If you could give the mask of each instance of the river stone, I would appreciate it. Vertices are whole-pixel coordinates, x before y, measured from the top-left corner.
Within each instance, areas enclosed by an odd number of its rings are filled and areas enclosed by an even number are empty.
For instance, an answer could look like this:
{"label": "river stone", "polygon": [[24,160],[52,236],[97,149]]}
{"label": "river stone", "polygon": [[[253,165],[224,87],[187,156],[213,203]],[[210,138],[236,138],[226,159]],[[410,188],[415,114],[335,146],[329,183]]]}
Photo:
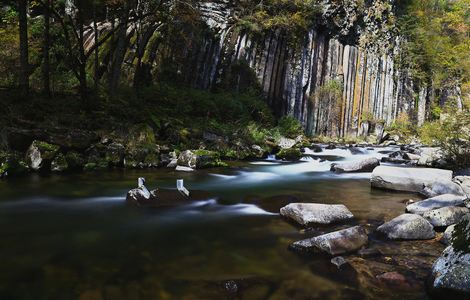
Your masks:
{"label": "river stone", "polygon": [[470,297],[470,253],[457,250],[452,246],[448,246],[432,266],[433,287],[435,290],[442,291],[449,297],[448,291],[458,292],[462,297],[465,292],[467,297]]}
{"label": "river stone", "polygon": [[427,197],[434,197],[439,195],[448,194],[452,194],[464,196],[465,194],[461,186],[458,184],[452,181],[446,180],[442,180],[444,181],[438,181],[431,183],[425,184],[424,188],[423,189],[420,193]]}
{"label": "river stone", "polygon": [[295,242],[289,246],[290,248],[296,251],[307,252],[312,252],[319,251],[327,253],[334,256],[355,251],[367,244],[368,240],[368,236],[365,229],[360,226],[356,226],[329,233],[315,237]]}
{"label": "river stone", "polygon": [[284,149],[288,149],[293,147],[296,144],[296,140],[284,137],[281,137],[278,144],[280,148]]}
{"label": "river stone", "polygon": [[193,151],[187,150],[182,152],[181,152],[178,158],[177,163],[178,166],[193,168],[196,168],[197,162],[197,155],[192,152]]}
{"label": "river stone", "polygon": [[373,170],[371,178],[371,184],[373,187],[386,189],[403,191],[420,192],[426,184],[431,184],[435,182],[445,180],[449,181],[452,180],[452,171],[440,169],[426,168],[409,168],[403,167],[379,166]]}
{"label": "river stone", "polygon": [[28,165],[31,169],[36,171],[40,170],[44,170],[49,171],[52,161],[55,157],[59,150],[59,146],[40,141],[34,140],[28,149],[26,155],[26,161]]}
{"label": "river stone", "polygon": [[431,239],[435,237],[435,233],[433,227],[427,220],[422,217],[418,215],[412,214],[403,214],[385,223],[377,228],[377,231],[385,235],[390,239],[401,239],[405,240],[426,239]]}
{"label": "river stone", "polygon": [[331,166],[331,171],[333,171],[337,173],[342,173],[363,172],[371,172],[373,171],[375,167],[379,166],[380,164],[379,160],[376,158],[368,158],[363,160],[345,163],[333,164]]}
{"label": "river stone", "polygon": [[470,176],[456,176],[453,180],[454,182],[460,186],[467,197],[470,198]]}
{"label": "river stone", "polygon": [[189,167],[181,166],[177,165],[179,166],[176,166],[175,170],[178,171],[186,172],[190,172],[194,171],[194,169]]}
{"label": "river stone", "polygon": [[459,207],[452,206],[448,207],[445,207],[425,212],[422,216],[426,219],[435,227],[440,227],[447,226],[458,223],[464,215],[470,212],[469,208],[463,207]]}
{"label": "river stone", "polygon": [[466,197],[457,195],[449,194],[445,194],[430,198],[410,204],[406,207],[406,211],[412,213],[421,215],[428,211],[435,209],[451,206],[462,206]]}
{"label": "river stone", "polygon": [[443,154],[442,150],[438,147],[424,147],[419,150],[421,150],[420,157],[417,163],[420,166],[432,166],[439,165],[442,160],[443,156]]}
{"label": "river stone", "polygon": [[311,223],[324,224],[328,224],[353,218],[353,214],[348,210],[346,206],[342,205],[333,205],[313,203],[292,203],[285,206],[280,209],[280,214],[285,217],[287,217],[294,220],[301,225],[305,226]]}
{"label": "river stone", "polygon": [[449,245],[451,242],[452,236],[456,226],[455,224],[447,227],[443,234],[443,235],[439,241],[444,244],[447,245]]}

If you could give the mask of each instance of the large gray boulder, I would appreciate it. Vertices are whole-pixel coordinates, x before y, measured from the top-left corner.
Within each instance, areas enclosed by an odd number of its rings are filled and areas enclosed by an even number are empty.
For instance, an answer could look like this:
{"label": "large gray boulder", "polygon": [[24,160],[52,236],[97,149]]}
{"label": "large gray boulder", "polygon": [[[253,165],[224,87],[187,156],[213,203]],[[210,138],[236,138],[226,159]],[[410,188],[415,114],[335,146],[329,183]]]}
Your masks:
{"label": "large gray boulder", "polygon": [[331,171],[333,171],[337,173],[341,173],[364,172],[372,172],[376,167],[380,165],[380,161],[376,158],[368,158],[363,160],[344,163],[332,164],[331,167]]}
{"label": "large gray boulder", "polygon": [[315,251],[325,252],[333,256],[339,255],[355,251],[367,244],[368,240],[368,236],[366,230],[360,226],[353,227],[333,232],[307,239],[295,242],[289,246],[292,250],[304,252],[317,252]]}
{"label": "large gray boulder", "polygon": [[197,164],[197,155],[192,152],[193,151],[187,150],[182,152],[181,152],[179,156],[177,161],[177,165],[180,166],[192,168],[196,168]]}
{"label": "large gray boulder", "polygon": [[449,207],[445,207],[425,212],[422,216],[426,219],[435,227],[442,227],[447,226],[458,223],[462,218],[466,214],[470,212],[469,208],[463,207],[459,207],[451,206]]}
{"label": "large gray boulder", "polygon": [[433,286],[434,290],[453,291],[459,293],[462,297],[465,293],[470,299],[470,253],[457,250],[453,246],[449,246],[444,251],[441,256],[437,259],[432,268]]}
{"label": "large gray boulder", "polygon": [[441,180],[443,181],[438,181],[426,184],[425,185],[423,189],[420,193],[427,197],[434,197],[440,195],[447,194],[451,194],[464,196],[465,194],[461,186],[458,184],[452,181],[446,180]]}
{"label": "large gray boulder", "polygon": [[40,141],[34,140],[26,152],[26,161],[28,165],[32,170],[37,171],[41,170],[42,171],[49,171],[53,160],[59,152],[59,146],[47,143],[47,142]]}
{"label": "large gray boulder", "polygon": [[406,211],[412,213],[421,215],[428,211],[444,207],[455,206],[462,206],[466,197],[457,195],[449,194],[440,195],[435,197],[430,198],[410,204],[406,207]]}
{"label": "large gray boulder", "polygon": [[432,225],[428,221],[422,217],[418,215],[412,214],[403,214],[385,223],[377,228],[377,231],[385,235],[390,239],[414,240],[427,239],[431,239],[435,237],[435,232]]}
{"label": "large gray boulder", "polygon": [[417,163],[420,166],[431,166],[442,165],[443,163],[443,153],[440,147],[424,147],[420,149],[420,157]]}
{"label": "large gray boulder", "polygon": [[461,187],[465,195],[469,198],[470,198],[470,176],[457,176],[452,180]]}
{"label": "large gray boulder", "polygon": [[403,167],[379,166],[373,170],[371,177],[371,184],[373,187],[386,189],[403,191],[420,192],[425,185],[444,180],[448,181],[452,180],[452,171],[440,169],[426,168],[411,168]]}
{"label": "large gray boulder", "polygon": [[341,221],[347,220],[353,218],[353,214],[348,210],[346,206],[342,205],[333,205],[313,203],[292,203],[285,206],[280,209],[280,214],[285,217],[292,219],[298,223],[304,226],[312,223],[321,224],[328,224]]}

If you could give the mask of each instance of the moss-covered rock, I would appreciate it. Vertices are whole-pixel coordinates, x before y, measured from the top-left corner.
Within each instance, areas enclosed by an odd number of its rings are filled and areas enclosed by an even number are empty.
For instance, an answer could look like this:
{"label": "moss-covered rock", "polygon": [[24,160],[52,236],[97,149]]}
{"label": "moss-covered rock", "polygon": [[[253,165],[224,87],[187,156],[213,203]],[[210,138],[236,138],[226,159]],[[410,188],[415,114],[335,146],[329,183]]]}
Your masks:
{"label": "moss-covered rock", "polygon": [[32,170],[39,171],[49,171],[53,160],[59,152],[59,146],[51,144],[41,141],[35,140],[30,146],[26,154],[26,161],[28,165]]}
{"label": "moss-covered rock", "polygon": [[85,158],[81,153],[74,151],[69,151],[65,156],[66,161],[68,166],[70,170],[79,170],[83,169],[83,168],[86,163],[87,162]]}
{"label": "moss-covered rock", "polygon": [[51,164],[51,171],[56,172],[62,172],[67,170],[68,169],[68,165],[67,161],[65,157],[62,153],[59,153],[54,159]]}
{"label": "moss-covered rock", "polygon": [[134,127],[130,130],[125,148],[123,163],[125,167],[135,168],[140,167],[140,168],[149,167],[157,167],[159,163],[159,154],[160,150],[158,145],[156,143],[155,135],[153,130],[150,126],[143,124]]}
{"label": "moss-covered rock", "polygon": [[455,227],[452,237],[452,245],[457,251],[461,251],[465,253],[470,253],[470,214],[466,214],[461,220]]}
{"label": "moss-covered rock", "polygon": [[25,174],[28,172],[28,166],[25,161],[22,160],[20,153],[14,152],[11,153],[7,152],[0,152],[0,179],[9,176],[17,176]]}
{"label": "moss-covered rock", "polygon": [[115,166],[119,167],[123,166],[123,164],[125,153],[125,148],[122,144],[114,142],[108,145],[107,145],[105,153],[105,159],[109,164],[111,166]]}
{"label": "moss-covered rock", "polygon": [[281,149],[276,155],[277,158],[279,159],[291,161],[295,161],[300,159],[302,155],[301,151],[299,149],[295,148],[291,148],[287,149]]}

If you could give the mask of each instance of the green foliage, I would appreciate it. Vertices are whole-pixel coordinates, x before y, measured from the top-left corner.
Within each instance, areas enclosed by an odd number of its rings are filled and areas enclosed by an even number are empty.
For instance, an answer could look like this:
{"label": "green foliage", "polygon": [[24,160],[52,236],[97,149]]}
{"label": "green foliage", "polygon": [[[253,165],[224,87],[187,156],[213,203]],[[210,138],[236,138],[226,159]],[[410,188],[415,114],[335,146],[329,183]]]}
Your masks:
{"label": "green foliage", "polygon": [[276,155],[277,158],[280,159],[284,160],[293,161],[299,160],[302,155],[301,151],[299,149],[295,148],[291,148],[287,149],[281,149]]}
{"label": "green foliage", "polygon": [[419,136],[423,143],[441,147],[444,153],[446,160],[453,169],[461,169],[470,167],[470,112],[466,111],[461,112],[451,111],[442,115],[440,121],[429,122],[424,124],[419,130]]}
{"label": "green foliage", "polygon": [[287,137],[294,138],[298,136],[303,134],[303,128],[299,121],[291,116],[283,116],[278,122],[278,126],[280,134]]}
{"label": "green foliage", "polygon": [[409,118],[408,114],[405,112],[401,112],[390,126],[386,128],[386,131],[392,134],[400,136],[403,139],[408,139],[416,133],[416,130]]}

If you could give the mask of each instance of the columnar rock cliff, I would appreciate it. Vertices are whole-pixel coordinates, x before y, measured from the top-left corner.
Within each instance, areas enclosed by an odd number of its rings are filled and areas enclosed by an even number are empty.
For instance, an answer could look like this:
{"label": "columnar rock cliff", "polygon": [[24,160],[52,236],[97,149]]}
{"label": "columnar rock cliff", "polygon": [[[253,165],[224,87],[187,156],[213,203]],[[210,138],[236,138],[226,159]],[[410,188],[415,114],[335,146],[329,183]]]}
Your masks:
{"label": "columnar rock cliff", "polygon": [[[269,103],[279,115],[291,114],[302,123],[308,133],[339,135],[348,135],[365,134],[371,121],[389,124],[401,113],[407,114],[416,123],[421,124],[425,119],[427,94],[425,89],[417,90],[405,72],[394,67],[394,55],[399,55],[398,42],[395,43],[395,50],[390,54],[346,44],[320,29],[313,29],[308,32],[300,46],[292,47],[281,33],[276,31],[254,38],[250,33],[234,30],[227,23],[226,16],[230,15],[229,8],[220,3],[206,2],[202,5],[207,24],[217,33],[203,41],[202,46],[192,65],[196,67],[191,74],[196,75],[189,80],[194,86],[202,88],[211,88],[216,85],[220,77],[232,63],[241,61],[246,63],[255,73]],[[318,96],[320,87],[332,80],[340,82],[342,87],[342,98],[334,104],[332,99],[326,99]]]}

